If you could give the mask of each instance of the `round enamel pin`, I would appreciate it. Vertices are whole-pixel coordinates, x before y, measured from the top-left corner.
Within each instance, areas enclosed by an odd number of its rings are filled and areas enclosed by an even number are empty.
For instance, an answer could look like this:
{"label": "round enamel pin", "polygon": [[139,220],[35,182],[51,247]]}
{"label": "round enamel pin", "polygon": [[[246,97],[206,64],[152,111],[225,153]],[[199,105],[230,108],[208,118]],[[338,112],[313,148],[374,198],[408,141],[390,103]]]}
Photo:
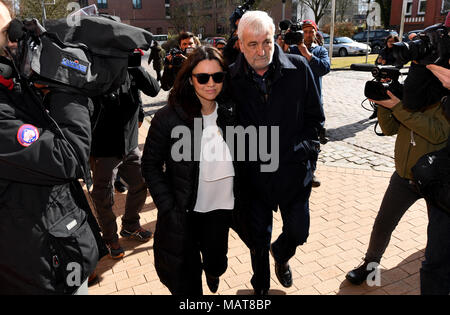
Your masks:
{"label": "round enamel pin", "polygon": [[20,144],[25,147],[29,146],[33,143],[38,140],[39,136],[39,132],[38,129],[34,126],[29,124],[25,124],[20,127],[17,134],[17,139]]}

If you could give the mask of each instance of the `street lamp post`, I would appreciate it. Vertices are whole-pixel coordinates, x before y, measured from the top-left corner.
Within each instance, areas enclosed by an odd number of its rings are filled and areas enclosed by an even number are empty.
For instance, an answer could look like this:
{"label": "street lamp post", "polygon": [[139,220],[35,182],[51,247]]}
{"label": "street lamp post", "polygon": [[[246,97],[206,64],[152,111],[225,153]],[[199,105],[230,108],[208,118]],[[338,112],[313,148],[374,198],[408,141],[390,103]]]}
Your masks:
{"label": "street lamp post", "polygon": [[285,12],[286,4],[286,0],[282,0],[282,20],[285,20]]}
{"label": "street lamp post", "polygon": [[42,9],[43,13],[42,20],[42,25],[45,29],[46,14],[46,10],[44,1],[46,0],[41,0]]}
{"label": "street lamp post", "polygon": [[337,0],[332,0],[331,20],[330,33],[329,55],[330,61],[330,65],[332,60],[333,54],[333,45],[334,37],[335,19],[336,1]]}

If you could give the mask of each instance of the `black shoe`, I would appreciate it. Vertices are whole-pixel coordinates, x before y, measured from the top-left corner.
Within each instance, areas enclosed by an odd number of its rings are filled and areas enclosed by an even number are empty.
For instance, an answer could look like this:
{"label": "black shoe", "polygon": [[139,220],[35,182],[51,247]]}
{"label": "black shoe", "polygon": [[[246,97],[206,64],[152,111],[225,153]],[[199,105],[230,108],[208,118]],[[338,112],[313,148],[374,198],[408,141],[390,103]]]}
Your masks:
{"label": "black shoe", "polygon": [[292,272],[288,262],[281,264],[283,263],[278,263],[275,259],[274,254],[273,256],[272,245],[270,248],[270,252],[275,261],[275,272],[278,280],[282,286],[287,288],[291,287],[293,283],[292,276]]}
{"label": "black shoe", "polygon": [[220,280],[220,278],[216,277],[210,275],[205,272],[206,277],[206,281],[209,289],[212,293],[216,293],[218,289]]}
{"label": "black shoe", "polygon": [[312,183],[312,187],[319,187],[321,184],[320,180],[318,180],[318,178],[314,175],[313,174]]}
{"label": "black shoe", "polygon": [[254,289],[254,295],[257,296],[263,296],[268,295],[268,289]]}
{"label": "black shoe", "polygon": [[365,281],[366,281],[368,276],[372,273],[373,270],[369,270],[368,272],[367,268],[369,263],[367,261],[363,261],[365,262],[360,266],[353,270],[347,273],[346,278],[349,282],[355,285],[360,285]]}
{"label": "black shoe", "polygon": [[320,144],[324,145],[325,144],[329,141],[329,139],[326,135],[326,130],[327,129],[323,128],[319,131],[319,140]]}
{"label": "black shoe", "polygon": [[115,181],[114,184],[115,190],[120,193],[125,193],[123,192],[127,191],[127,187],[120,181]]}

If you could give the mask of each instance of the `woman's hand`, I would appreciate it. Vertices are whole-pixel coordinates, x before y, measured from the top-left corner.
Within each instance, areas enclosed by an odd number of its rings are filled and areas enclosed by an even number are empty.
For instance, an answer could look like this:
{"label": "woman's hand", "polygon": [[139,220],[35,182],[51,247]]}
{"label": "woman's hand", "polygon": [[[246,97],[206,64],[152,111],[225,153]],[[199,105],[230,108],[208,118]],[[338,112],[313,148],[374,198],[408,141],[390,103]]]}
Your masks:
{"label": "woman's hand", "polygon": [[369,99],[370,101],[380,105],[386,108],[391,109],[401,101],[399,98],[398,98],[388,90],[387,93],[390,98],[385,100],[380,100],[376,101],[371,99]]}
{"label": "woman's hand", "polygon": [[441,81],[444,87],[450,90],[450,69],[447,69],[443,67],[435,65],[427,65],[426,67]]}

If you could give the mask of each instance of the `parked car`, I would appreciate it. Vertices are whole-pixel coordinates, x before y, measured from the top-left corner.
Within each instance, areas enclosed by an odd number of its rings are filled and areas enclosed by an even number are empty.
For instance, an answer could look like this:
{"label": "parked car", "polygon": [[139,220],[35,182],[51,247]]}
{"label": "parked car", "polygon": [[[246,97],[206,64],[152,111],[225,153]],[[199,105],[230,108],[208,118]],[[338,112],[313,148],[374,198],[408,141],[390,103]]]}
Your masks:
{"label": "parked car", "polygon": [[418,34],[424,31],[422,30],[412,30],[414,31],[410,31],[406,33],[404,33],[403,38],[403,42],[408,42],[410,41],[409,36],[409,35],[413,33]]}
{"label": "parked car", "polygon": [[[371,30],[369,34],[369,43],[372,49],[373,54],[374,53],[380,53],[381,49],[385,46],[385,39],[390,35],[397,35],[398,37],[398,33],[394,30]],[[363,31],[354,35],[352,38],[354,40],[361,43],[367,43],[367,31]]]}
{"label": "parked car", "polygon": [[[355,55],[366,54],[367,52],[371,53],[371,47],[368,45],[363,43],[359,43],[347,37],[338,37],[333,39],[333,55],[337,55],[343,57],[349,55]],[[324,39],[324,46],[328,51],[331,38],[328,37]]]}
{"label": "parked car", "polygon": [[227,40],[223,37],[209,37],[205,39],[205,42],[210,45],[214,47],[215,47],[218,41],[223,40],[221,41],[225,41]]}

